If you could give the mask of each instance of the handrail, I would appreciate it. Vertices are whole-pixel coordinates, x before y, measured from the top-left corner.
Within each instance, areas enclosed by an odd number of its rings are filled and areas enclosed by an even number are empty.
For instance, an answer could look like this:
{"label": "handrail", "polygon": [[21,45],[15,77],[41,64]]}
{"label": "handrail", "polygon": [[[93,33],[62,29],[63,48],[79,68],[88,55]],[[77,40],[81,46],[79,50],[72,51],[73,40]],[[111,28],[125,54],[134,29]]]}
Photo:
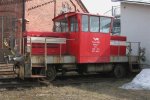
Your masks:
{"label": "handrail", "polygon": [[47,70],[47,54],[48,56],[47,51],[47,44],[59,44],[60,47],[58,48],[60,48],[59,53],[59,62],[63,61],[62,60],[62,44],[66,44],[66,41],[75,41],[75,39],[71,39],[61,38],[45,37],[34,37],[37,38],[37,39],[40,38],[44,40],[45,41],[37,41],[33,40],[32,42],[32,39],[33,37],[26,37],[27,39],[27,44],[31,44],[29,45],[30,47],[30,59],[32,55],[32,44],[35,43],[41,43],[45,45],[44,48],[44,54],[45,64],[44,64]]}
{"label": "handrail", "polygon": [[[123,55],[127,57],[128,57],[128,61],[130,70],[132,71],[133,69],[133,65],[132,67],[133,63],[141,64],[139,63],[141,63],[140,59],[141,61],[141,48],[140,44],[142,43],[138,42],[123,42],[126,44],[121,44],[119,41],[116,46],[117,46],[117,55],[119,59],[119,56],[122,56],[121,51],[122,53],[121,49],[122,51],[121,47],[124,46],[126,47],[126,55]],[[136,59],[134,63],[132,60],[132,58],[133,56],[137,58]],[[136,51],[137,49],[137,54],[136,52],[133,53],[136,53],[135,55],[131,52],[135,50]],[[135,47],[137,48],[134,48]]]}
{"label": "handrail", "polygon": [[133,53],[132,52],[133,47],[132,49],[133,45],[134,44],[135,44],[139,47],[138,48],[137,56],[140,56],[140,53],[139,55],[141,48],[141,42],[125,42],[129,44],[128,46],[129,48],[129,53]]}
{"label": "handrail", "polygon": [[47,41],[45,37],[45,50],[44,48],[45,52],[44,54],[45,62],[45,68],[46,66],[45,70],[47,70]]}

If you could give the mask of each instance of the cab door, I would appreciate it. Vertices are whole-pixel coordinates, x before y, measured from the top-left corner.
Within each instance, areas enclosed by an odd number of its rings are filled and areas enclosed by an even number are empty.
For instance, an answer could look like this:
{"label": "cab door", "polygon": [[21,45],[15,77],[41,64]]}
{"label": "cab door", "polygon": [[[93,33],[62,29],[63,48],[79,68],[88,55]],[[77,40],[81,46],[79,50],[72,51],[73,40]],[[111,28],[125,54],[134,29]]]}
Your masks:
{"label": "cab door", "polygon": [[93,15],[82,15],[82,30],[80,34],[80,54],[79,63],[106,63],[110,61],[110,38],[111,22],[111,18],[109,18]]}
{"label": "cab door", "polygon": [[77,58],[79,51],[78,53],[79,49],[79,24],[77,15],[75,15],[70,17],[69,18],[69,31],[68,40],[68,44],[69,54],[75,56]]}

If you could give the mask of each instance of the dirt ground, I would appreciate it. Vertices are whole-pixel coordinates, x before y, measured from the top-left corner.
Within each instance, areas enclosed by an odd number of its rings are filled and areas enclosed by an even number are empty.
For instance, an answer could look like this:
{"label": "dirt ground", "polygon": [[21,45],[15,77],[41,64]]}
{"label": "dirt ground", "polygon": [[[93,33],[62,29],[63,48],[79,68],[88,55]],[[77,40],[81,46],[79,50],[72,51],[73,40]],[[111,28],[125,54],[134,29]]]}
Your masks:
{"label": "dirt ground", "polygon": [[150,91],[141,91],[125,90],[118,87],[122,86],[125,82],[126,83],[132,80],[133,79],[124,79],[118,80],[113,82],[106,79],[106,81],[104,81],[96,83],[87,83],[72,85],[66,85],[60,86],[52,85],[40,87],[25,88],[7,89],[0,89],[0,100],[149,100],[150,98]]}

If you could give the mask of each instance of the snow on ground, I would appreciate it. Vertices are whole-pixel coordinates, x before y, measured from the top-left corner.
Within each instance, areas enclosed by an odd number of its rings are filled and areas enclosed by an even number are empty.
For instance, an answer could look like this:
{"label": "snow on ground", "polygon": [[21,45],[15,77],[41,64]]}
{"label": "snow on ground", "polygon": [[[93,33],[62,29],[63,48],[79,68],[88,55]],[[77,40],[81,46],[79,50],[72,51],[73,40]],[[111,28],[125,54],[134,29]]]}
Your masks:
{"label": "snow on ground", "polygon": [[126,89],[139,90],[150,90],[150,69],[143,69],[132,81],[132,82],[125,84],[120,88]]}

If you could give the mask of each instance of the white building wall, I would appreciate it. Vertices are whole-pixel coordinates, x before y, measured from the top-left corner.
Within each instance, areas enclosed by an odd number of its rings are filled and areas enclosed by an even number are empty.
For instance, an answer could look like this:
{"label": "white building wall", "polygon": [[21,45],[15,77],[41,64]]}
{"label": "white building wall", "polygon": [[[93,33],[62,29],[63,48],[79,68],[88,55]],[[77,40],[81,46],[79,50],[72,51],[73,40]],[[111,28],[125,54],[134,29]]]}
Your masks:
{"label": "white building wall", "polygon": [[126,40],[133,42],[133,41],[140,42],[141,42],[142,47],[146,48],[146,61],[145,63],[150,65],[150,5],[134,4],[125,3],[121,3],[121,34],[127,36],[128,39]]}

